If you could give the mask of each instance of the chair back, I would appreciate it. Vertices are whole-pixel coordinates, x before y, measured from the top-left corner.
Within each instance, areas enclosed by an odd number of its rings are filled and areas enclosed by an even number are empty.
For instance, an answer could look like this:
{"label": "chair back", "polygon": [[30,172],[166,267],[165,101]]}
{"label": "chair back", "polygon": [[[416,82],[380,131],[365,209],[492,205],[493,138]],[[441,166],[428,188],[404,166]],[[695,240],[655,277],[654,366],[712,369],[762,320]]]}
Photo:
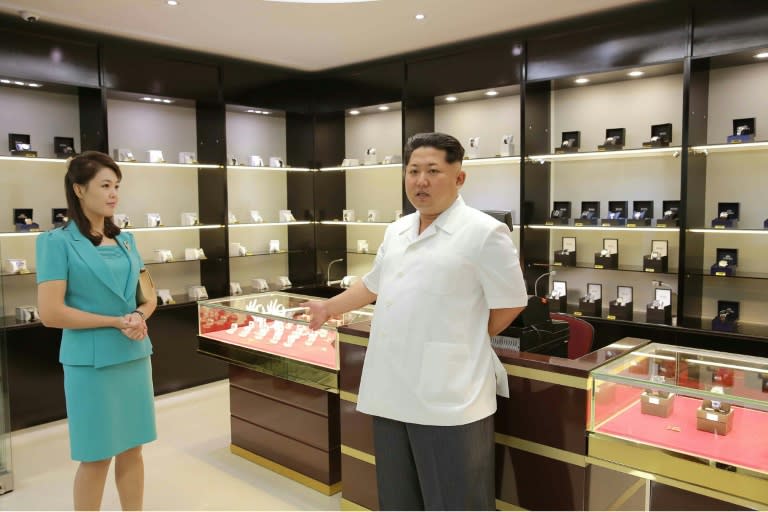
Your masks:
{"label": "chair back", "polygon": [[568,359],[576,359],[590,352],[591,350],[594,338],[594,328],[588,321],[567,314],[552,312],[549,317],[553,320],[559,320],[567,322],[569,326],[568,355]]}

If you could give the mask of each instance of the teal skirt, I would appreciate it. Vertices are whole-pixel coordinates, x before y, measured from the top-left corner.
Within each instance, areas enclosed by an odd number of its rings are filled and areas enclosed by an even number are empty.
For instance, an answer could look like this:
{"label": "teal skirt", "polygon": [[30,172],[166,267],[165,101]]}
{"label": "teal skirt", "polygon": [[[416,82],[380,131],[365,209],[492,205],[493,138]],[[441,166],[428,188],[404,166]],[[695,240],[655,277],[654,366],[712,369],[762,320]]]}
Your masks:
{"label": "teal skirt", "polygon": [[72,460],[87,462],[108,459],[131,448],[153,441],[157,438],[151,363],[150,357],[101,368],[64,365],[64,381]]}

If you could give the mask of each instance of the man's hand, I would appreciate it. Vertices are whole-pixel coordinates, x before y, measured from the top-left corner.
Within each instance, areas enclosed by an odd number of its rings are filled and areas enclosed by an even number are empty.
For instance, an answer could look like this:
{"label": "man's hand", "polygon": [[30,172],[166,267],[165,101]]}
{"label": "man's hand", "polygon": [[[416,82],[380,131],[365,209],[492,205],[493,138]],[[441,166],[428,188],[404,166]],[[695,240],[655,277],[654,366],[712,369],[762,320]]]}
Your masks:
{"label": "man's hand", "polygon": [[121,323],[122,327],[120,329],[123,334],[130,339],[136,341],[142,341],[147,335],[147,327],[143,318],[139,315],[135,313],[130,313],[121,317],[122,322]]}
{"label": "man's hand", "polygon": [[319,329],[331,316],[328,312],[325,301],[311,301],[300,304],[302,307],[306,307],[311,318],[309,326],[312,330]]}

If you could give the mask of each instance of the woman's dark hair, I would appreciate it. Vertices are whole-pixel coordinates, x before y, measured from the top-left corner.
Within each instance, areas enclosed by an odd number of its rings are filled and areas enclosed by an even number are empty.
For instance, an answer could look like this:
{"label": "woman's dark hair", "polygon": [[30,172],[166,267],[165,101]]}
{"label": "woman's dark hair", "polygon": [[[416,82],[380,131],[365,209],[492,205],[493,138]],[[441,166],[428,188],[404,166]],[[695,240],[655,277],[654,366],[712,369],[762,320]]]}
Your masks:
{"label": "woman's dark hair", "polygon": [[[82,208],[80,201],[74,190],[74,183],[85,187],[102,168],[108,168],[115,172],[119,181],[123,178],[120,168],[111,157],[103,153],[95,151],[86,151],[70,160],[65,178],[65,188],[69,220],[75,222],[80,232],[96,246],[101,244],[102,236],[93,234],[90,220],[86,216]],[[105,217],[104,222],[104,235],[113,239],[120,233],[120,228],[114,224],[112,217]]]}
{"label": "woman's dark hair", "polygon": [[445,158],[448,163],[453,163],[462,161],[464,156],[465,150],[459,141],[454,137],[447,134],[435,132],[429,133],[418,133],[409,138],[404,147],[404,162],[407,165],[414,150],[420,147],[431,147],[440,150],[444,150],[446,154]]}

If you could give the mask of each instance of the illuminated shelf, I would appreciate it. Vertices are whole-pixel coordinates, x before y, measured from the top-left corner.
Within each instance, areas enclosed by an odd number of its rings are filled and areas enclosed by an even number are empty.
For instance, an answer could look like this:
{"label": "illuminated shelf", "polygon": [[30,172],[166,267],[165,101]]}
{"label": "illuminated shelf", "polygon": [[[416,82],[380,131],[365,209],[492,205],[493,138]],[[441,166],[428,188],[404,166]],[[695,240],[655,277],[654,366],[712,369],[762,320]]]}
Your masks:
{"label": "illuminated shelf", "polygon": [[397,163],[395,164],[373,164],[369,165],[347,166],[325,167],[318,170],[323,171],[335,171],[358,170],[366,170],[389,169],[395,169],[400,170],[404,167],[402,163]]}
{"label": "illuminated shelf", "polygon": [[734,234],[747,234],[768,235],[768,229],[725,229],[703,228],[693,228],[685,230],[694,233]]}
{"label": "illuminated shelf", "polygon": [[346,251],[348,255],[349,254],[365,255],[376,256],[377,252],[375,251],[362,252],[352,249],[347,249]]}
{"label": "illuminated shelf", "polygon": [[0,232],[0,238],[13,237],[30,237],[37,236],[46,231],[33,231],[31,232]]}
{"label": "illuminated shelf", "polygon": [[233,170],[256,171],[278,171],[301,172],[310,172],[315,170],[308,168],[288,167],[280,167],[258,166],[232,165],[228,165],[226,170]]}
{"label": "illuminated shelf", "polygon": [[551,226],[534,224],[525,226],[526,228],[535,229],[560,230],[581,230],[604,231],[617,231],[640,232],[679,232],[679,228],[675,227],[668,228],[652,227],[648,226],[631,228],[622,226],[583,226],[555,225]]}
{"label": "illuminated shelf", "polygon": [[518,156],[502,157],[493,157],[483,158],[467,159],[463,160],[462,165],[464,167],[469,167],[482,166],[506,164],[516,163],[520,163],[522,157]]}
{"label": "illuminated shelf", "polygon": [[208,259],[208,258],[193,259],[189,260],[183,258],[175,259],[175,257],[172,261],[162,262],[146,259],[148,260],[144,260],[144,265],[169,265],[181,263],[189,263],[193,262],[204,261]]}
{"label": "illuminated shelf", "polygon": [[734,275],[728,276],[722,276],[712,275],[709,268],[702,269],[701,271],[694,271],[690,274],[706,277],[710,277],[714,279],[751,279],[764,280],[768,279],[768,273],[760,272],[754,272],[740,271],[738,267],[736,267]]}
{"label": "illuminated shelf", "polygon": [[596,268],[594,264],[583,262],[577,262],[577,265],[560,265],[553,263],[533,263],[532,267],[543,267],[558,271],[570,269],[583,269],[598,270],[602,272],[610,271],[629,272],[637,272],[652,275],[677,275],[676,269],[671,269],[666,272],[649,272],[645,271],[642,265],[619,265],[618,269],[604,268]]}
{"label": "illuminated shelf", "polygon": [[36,271],[30,268],[29,272],[23,273],[0,273],[0,277],[5,277],[24,276],[32,276],[36,275]]}
{"label": "illuminated shelf", "polygon": [[706,154],[710,153],[727,152],[753,151],[768,150],[768,142],[754,142],[752,143],[720,144],[705,145],[699,146],[695,146],[691,148],[693,151]]}
{"label": "illuminated shelf", "polygon": [[671,156],[675,157],[679,156],[681,149],[678,145],[673,147],[645,148],[604,151],[580,152],[557,154],[552,154],[532,155],[527,158],[531,161],[543,163],[557,161],[574,161],[585,160],[608,159],[636,158],[651,157]]}
{"label": "illuminated shelf", "polygon": [[209,229],[217,229],[224,228],[224,225],[214,224],[200,224],[202,225],[188,226],[170,226],[148,227],[135,227],[122,229],[122,231],[143,233],[161,231],[189,231]]}
{"label": "illuminated shelf", "polygon": [[320,221],[320,224],[327,225],[336,225],[359,226],[387,226],[393,223],[391,222],[367,222],[357,221],[353,222],[337,221]]}
{"label": "illuminated shelf", "polygon": [[31,162],[48,163],[60,163],[65,164],[67,160],[65,159],[51,158],[29,157],[4,156],[0,156],[0,162],[3,161]]}
{"label": "illuminated shelf", "polygon": [[213,164],[192,164],[170,163],[133,162],[118,161],[117,164],[121,167],[138,167],[171,168],[183,168],[196,169],[200,168],[213,169],[223,169],[223,165]]}
{"label": "illuminated shelf", "polygon": [[245,223],[229,224],[228,227],[231,228],[262,227],[288,226],[293,225],[306,225],[313,224],[313,221],[294,221],[292,222],[274,222],[252,223]]}
{"label": "illuminated shelf", "polygon": [[262,252],[254,252],[247,254],[243,256],[230,256],[230,259],[235,259],[255,257],[268,256],[281,255],[303,253],[308,251],[305,250],[279,250],[281,251],[273,252],[264,251]]}

